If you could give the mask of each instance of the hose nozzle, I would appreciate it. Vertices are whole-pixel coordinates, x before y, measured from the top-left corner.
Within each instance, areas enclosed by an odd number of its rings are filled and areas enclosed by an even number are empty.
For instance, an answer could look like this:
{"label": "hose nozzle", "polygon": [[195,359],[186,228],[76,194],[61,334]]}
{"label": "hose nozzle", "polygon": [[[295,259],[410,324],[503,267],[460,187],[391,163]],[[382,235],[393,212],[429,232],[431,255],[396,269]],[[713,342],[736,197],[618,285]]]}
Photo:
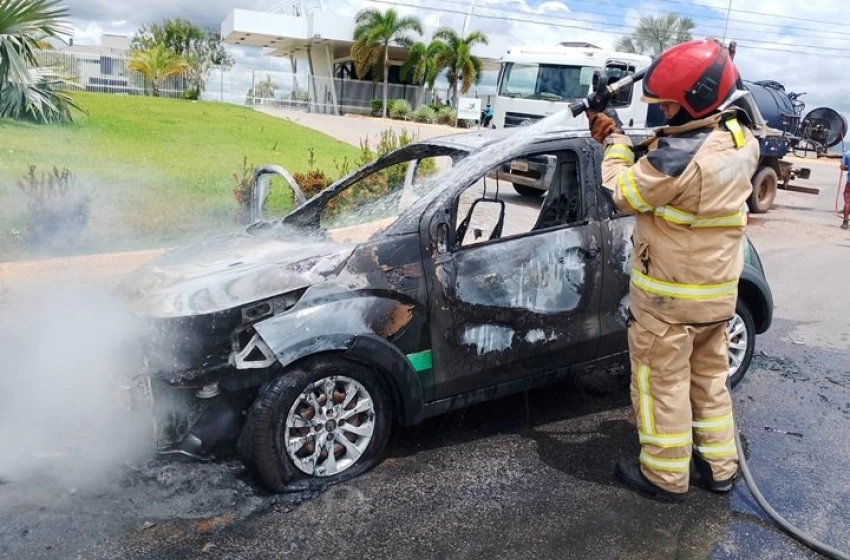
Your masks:
{"label": "hose nozzle", "polygon": [[647,71],[647,67],[637,72],[626,76],[614,83],[601,87],[595,92],[583,99],[572,103],[569,107],[572,114],[575,117],[589,109],[601,106],[600,112],[603,110],[610,98],[618,93],[622,90],[643,79]]}

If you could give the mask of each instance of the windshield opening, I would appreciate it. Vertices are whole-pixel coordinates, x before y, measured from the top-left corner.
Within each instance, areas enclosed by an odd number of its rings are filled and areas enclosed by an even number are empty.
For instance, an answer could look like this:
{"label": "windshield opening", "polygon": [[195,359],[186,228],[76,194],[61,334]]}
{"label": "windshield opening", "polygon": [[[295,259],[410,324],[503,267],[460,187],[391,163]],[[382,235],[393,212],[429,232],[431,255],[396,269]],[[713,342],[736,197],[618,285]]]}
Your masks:
{"label": "windshield opening", "polygon": [[601,70],[597,67],[566,65],[530,63],[511,63],[503,64],[502,80],[499,86],[498,95],[513,98],[561,101],[579,99],[588,95],[591,89],[594,71]]}
{"label": "windshield opening", "polygon": [[272,222],[264,222],[252,228],[253,234],[290,236],[293,227],[303,235],[316,235],[343,243],[360,243],[372,238],[391,227],[405,211],[431,193],[442,182],[438,179],[452,167],[452,157],[458,154],[456,149],[433,146],[420,147],[412,149],[399,150],[359,169],[320,193],[276,223],[285,227],[270,229]]}

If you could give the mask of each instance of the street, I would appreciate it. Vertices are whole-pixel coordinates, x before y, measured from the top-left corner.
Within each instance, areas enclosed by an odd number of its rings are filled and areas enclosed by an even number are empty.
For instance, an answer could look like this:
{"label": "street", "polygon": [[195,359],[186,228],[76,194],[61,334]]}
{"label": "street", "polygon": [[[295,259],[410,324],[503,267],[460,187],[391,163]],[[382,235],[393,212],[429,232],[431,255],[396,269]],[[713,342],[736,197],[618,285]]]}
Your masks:
{"label": "street", "polygon": [[[636,457],[639,450],[627,388],[618,382],[580,379],[461,410],[395,433],[385,460],[369,473],[341,485],[312,493],[272,496],[257,488],[235,460],[211,464],[126,459],[99,466],[96,476],[69,476],[63,462],[75,462],[86,450],[41,455],[29,471],[7,478],[0,469],[0,558],[35,559],[344,558],[499,559],[806,559],[819,557],[778,530],[756,504],[743,481],[727,496],[718,496],[693,487],[684,505],[662,505],[639,497],[615,481],[612,468],[617,459]],[[748,233],[763,260],[775,300],[774,325],[757,340],[756,355],[747,376],[732,395],[749,466],[764,495],[786,519],[828,544],[850,552],[850,429],[850,294],[850,232],[838,228],[840,220],[834,212],[838,167],[837,161],[799,160],[813,169],[811,178],[797,183],[822,189],[819,195],[779,191],[774,209],[751,217]],[[35,284],[25,278],[48,282],[54,276],[31,265],[1,266],[0,307],[8,320],[23,306],[19,297]],[[57,267],[76,279],[117,278],[135,262],[128,256],[111,268],[71,259]],[[20,452],[9,445],[2,454]]]}

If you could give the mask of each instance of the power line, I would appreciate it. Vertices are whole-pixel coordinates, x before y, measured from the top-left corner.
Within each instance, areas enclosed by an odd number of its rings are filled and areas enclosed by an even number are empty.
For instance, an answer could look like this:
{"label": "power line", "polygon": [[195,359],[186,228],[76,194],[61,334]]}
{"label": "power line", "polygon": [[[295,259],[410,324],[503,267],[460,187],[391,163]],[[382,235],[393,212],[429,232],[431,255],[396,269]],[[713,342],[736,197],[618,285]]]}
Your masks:
{"label": "power line", "polygon": [[[550,21],[545,22],[533,21],[508,17],[482,14],[473,14],[473,17],[502,21],[510,21],[520,23],[549,26],[558,28],[577,29],[588,31],[587,26],[556,23],[550,20],[563,20],[563,18],[553,18],[549,15]],[[841,56],[807,51],[780,49],[768,47],[762,47],[750,45],[754,40],[742,39],[737,43],[741,46],[749,46],[754,50],[812,55],[827,59],[849,60],[850,55]],[[375,2],[403,7],[433,11],[439,11],[467,16],[469,12],[459,10],[416,5],[392,0],[372,0]],[[607,25],[605,29],[599,29],[603,33],[624,36],[632,36],[632,32],[613,31],[608,27],[621,28],[625,26]],[[847,49],[835,49],[841,52],[847,52]],[[522,12],[525,16],[534,15]],[[816,48],[811,46],[802,46],[806,48]],[[787,44],[793,48],[795,45]],[[447,0],[437,0],[446,2]]]}
{"label": "power line", "polygon": [[[802,31],[807,31],[811,33],[824,33],[829,35],[842,37],[846,35],[845,31],[834,30],[834,31],[789,25],[738,20],[736,23],[742,25],[747,25],[781,29],[788,27]],[[700,15],[690,12],[683,12],[683,15],[698,19],[713,20],[724,22],[724,29],[727,18],[719,15]],[[599,7],[599,3],[592,0],[570,0],[570,3],[587,4],[595,7]],[[735,27],[729,27],[728,31],[737,31],[757,33],[770,33],[770,31],[761,31],[749,29],[743,29]],[[834,22],[818,20],[805,20],[824,24],[845,26],[850,24],[850,22],[846,23],[838,24]],[[634,6],[630,3],[624,4],[618,4],[611,1],[607,6],[630,8]],[[701,4],[695,4],[688,2],[678,2],[677,0],[676,4],[683,4],[692,7],[702,7],[708,9],[710,8]],[[597,12],[585,9],[585,13],[587,13],[610,16],[615,14],[611,12]],[[638,17],[621,16],[625,19],[641,19]],[[655,0],[659,2],[674,2],[674,0]],[[783,17],[770,14],[758,14],[774,17]],[[733,9],[730,11],[735,12],[740,10]],[[719,24],[713,27],[719,29]],[[703,24],[704,28],[710,26]]]}
{"label": "power line", "polygon": [[[727,29],[726,24],[727,18],[720,16],[700,15],[690,12],[684,12],[680,14],[696,20],[717,20],[725,25],[700,23],[701,28],[734,31],[745,33],[755,33],[767,35],[772,34],[771,29],[781,30],[787,28],[799,31],[806,31],[807,36],[814,34],[824,34],[828,36],[816,38],[850,42],[850,38],[844,38],[847,34],[843,31],[833,31],[773,23],[766,23],[746,21],[735,21],[736,24],[744,26],[756,26],[770,29],[764,30],[743,28],[731,26]],[[608,17],[618,16],[626,20],[640,21],[640,17],[622,15],[614,12],[606,11],[600,12],[586,9],[573,11],[570,14],[578,13]],[[479,6],[475,5],[475,10],[494,10],[523,15],[546,16],[518,10],[510,10],[501,7]],[[714,7],[675,0],[655,0],[659,2],[665,2],[709,9],[717,9]],[[570,4],[586,4],[595,8],[600,7],[598,2],[591,0],[570,0]],[[633,3],[619,4],[609,0],[608,7],[615,7],[632,8]],[[455,2],[448,2],[468,9],[473,6],[470,2],[457,1]],[[808,20],[820,23],[834,25],[844,25],[822,20]],[[783,17],[778,15],[765,14],[774,17]],[[793,36],[803,36],[796,34],[786,34]],[[732,8],[732,12],[741,11]],[[583,20],[576,18],[580,21],[589,21]],[[589,23],[596,23],[594,20]],[[423,6],[418,6],[427,9]]]}
{"label": "power line", "polygon": [[[484,6],[476,7],[477,10],[484,9],[516,14],[525,16],[529,15],[537,17],[550,17],[546,15],[518,10],[509,10],[505,8],[497,8]],[[596,21],[583,19],[574,16],[574,14],[596,15],[608,17],[619,15],[612,12],[580,11],[572,11],[571,14],[576,21],[585,21],[589,23],[597,23]],[[824,39],[850,42],[850,37],[840,39],[837,37],[846,37],[845,33],[822,31],[835,37],[821,37]],[[738,31],[749,33],[766,34],[775,34],[768,30],[763,31],[761,30],[741,29],[732,27],[727,30]],[[460,6],[469,7],[467,3],[455,0],[436,0],[443,2]],[[721,30],[719,29],[727,29],[718,25],[709,25],[699,22],[701,28]],[[641,17],[631,16],[620,16],[625,20],[641,21]],[[786,27],[784,26],[772,24],[763,27],[769,27],[779,29]],[[704,17],[693,14],[683,14],[698,19]],[[614,24],[609,25],[621,28],[626,28],[626,26]],[[766,41],[765,44],[774,44],[776,41]],[[761,25],[756,23],[742,22],[751,25]],[[796,46],[811,47],[811,45],[794,45]],[[797,36],[799,35],[788,34],[792,36]]]}
{"label": "power line", "polygon": [[[723,11],[715,6],[700,4],[695,1],[671,0],[654,0],[659,3],[666,3],[706,9],[719,12]],[[795,16],[793,20],[811,22],[829,25],[850,26],[850,21],[844,22],[838,22],[826,20],[809,19],[799,18]],[[630,0],[621,0],[626,3],[620,3],[616,0],[609,0],[605,3],[605,7],[630,8],[636,7]],[[697,18],[715,20],[726,23],[727,17],[720,15],[699,15],[692,13],[687,12],[683,14]],[[769,14],[732,8],[731,13],[741,13],[758,15],[764,17],[785,18],[785,16]],[[774,23],[765,23],[740,20],[736,22],[745,25],[755,25],[780,28],[787,26]],[[595,0],[570,0],[569,4],[583,4],[595,7],[600,7],[599,2]],[[834,31],[810,28],[798,28],[808,31],[829,33],[843,35],[844,31],[834,30]],[[585,13],[590,13],[602,15],[617,15],[612,12],[596,12],[585,9]],[[457,3],[468,8],[473,4],[465,2]],[[477,5],[474,9],[496,9]]]}
{"label": "power line", "polygon": [[[701,4],[695,1],[675,0],[655,0],[656,2],[695,7],[700,7],[713,10],[718,10],[717,6],[711,5]],[[844,21],[840,22],[818,19],[810,19],[794,16],[794,20],[833,25],[846,26],[850,25],[850,21]],[[786,16],[775,14],[769,14],[748,10],[732,8],[730,11],[734,13],[740,13],[760,16],[761,17],[785,18]],[[592,3],[592,0],[571,0],[571,2],[586,3]],[[624,5],[611,2],[611,5],[626,7],[634,7],[631,5]]]}
{"label": "power line", "polygon": [[[591,23],[598,23],[597,21],[589,20],[580,18],[573,14],[583,14],[588,12],[571,12],[571,18],[555,17],[555,16],[502,8],[480,7],[479,10],[482,9],[512,14],[521,15],[525,17],[535,17]],[[848,52],[847,48],[810,45],[804,45],[792,43],[783,43],[780,45],[791,48],[807,49],[816,48],[820,50],[836,51],[842,53]],[[742,38],[738,41],[745,41],[752,46],[757,44],[770,45],[777,45],[777,41],[767,41],[758,39]],[[610,23],[612,24],[602,24],[607,28],[623,29],[630,30],[626,35],[630,35],[634,28],[628,26]],[[435,0],[435,1],[458,6],[468,6],[468,4],[454,0]],[[765,48],[764,50],[778,50],[778,52],[799,52],[792,50],[779,50],[772,46],[770,49]],[[485,17],[480,12],[471,17]],[[548,20],[547,22],[534,22],[532,23],[549,24]],[[600,14],[596,12],[591,13],[602,15],[614,15],[612,14]],[[842,39],[845,41],[850,41],[850,39]],[[466,11],[462,14],[468,15]],[[582,30],[586,27],[580,27]]]}

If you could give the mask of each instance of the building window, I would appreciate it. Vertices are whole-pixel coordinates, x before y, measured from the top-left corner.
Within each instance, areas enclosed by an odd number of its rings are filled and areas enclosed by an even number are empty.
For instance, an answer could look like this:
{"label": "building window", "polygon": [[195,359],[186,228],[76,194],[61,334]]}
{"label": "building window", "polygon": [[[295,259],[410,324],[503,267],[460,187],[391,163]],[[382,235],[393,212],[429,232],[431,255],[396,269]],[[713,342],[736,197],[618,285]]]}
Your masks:
{"label": "building window", "polygon": [[100,73],[104,75],[113,75],[113,59],[110,57],[101,56],[100,59]]}

